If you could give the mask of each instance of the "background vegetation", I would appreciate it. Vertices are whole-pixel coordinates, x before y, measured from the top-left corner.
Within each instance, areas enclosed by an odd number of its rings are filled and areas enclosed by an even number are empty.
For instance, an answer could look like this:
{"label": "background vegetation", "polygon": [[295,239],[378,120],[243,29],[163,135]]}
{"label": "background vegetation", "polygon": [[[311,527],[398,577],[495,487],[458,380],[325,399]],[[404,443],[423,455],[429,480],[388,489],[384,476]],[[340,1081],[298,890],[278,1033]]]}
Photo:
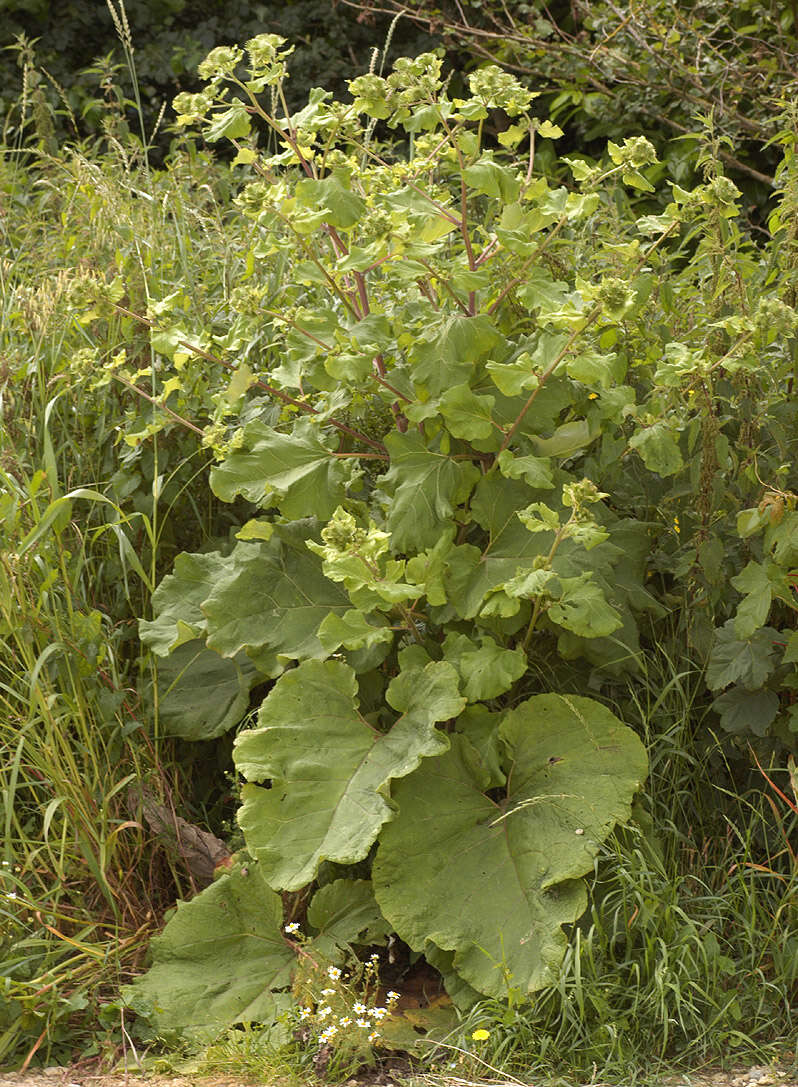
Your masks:
{"label": "background vegetation", "polygon": [[[601,320],[621,341],[593,344],[594,354],[623,353],[628,375],[601,377],[602,362],[562,378],[568,392],[543,437],[600,414],[601,442],[551,449],[558,482],[587,475],[612,496],[609,510],[644,523],[650,543],[642,558],[651,607],[636,614],[635,668],[615,670],[584,645],[574,661],[546,624],[527,690],[566,689],[604,701],[646,741],[651,772],[636,823],[606,840],[595,860],[588,913],[571,928],[560,977],[527,1001],[484,1001],[466,1008],[439,1057],[474,1073],[481,1059],[505,1069],[635,1074],[654,1059],[790,1058],[798,980],[794,775],[796,716],[796,317],[795,14],[788,6],[655,4],[639,9],[591,5],[455,5],[452,11],[406,11],[392,32],[392,56],[438,43],[448,51],[452,96],[465,93],[467,74],[494,59],[542,94],[530,104],[530,118],[560,125],[517,145],[532,178],[577,195],[618,163],[606,146],[644,133],[659,159],[624,166],[637,177],[598,185],[596,207],[562,226],[546,252],[544,301],[511,295],[513,320],[534,314],[533,334],[569,293],[612,278],[628,291]],[[262,514],[248,496],[222,502],[210,485],[210,472],[239,426],[260,418],[281,427],[262,388],[232,395],[229,360],[243,358],[269,382],[284,333],[257,307],[307,305],[315,292],[290,245],[253,258],[251,223],[233,206],[243,173],[197,135],[178,133],[164,99],[200,88],[193,69],[210,47],[269,29],[295,41],[289,106],[296,109],[317,82],[346,98],[345,80],[369,68],[371,48],[382,49],[397,6],[295,4],[273,10],[251,4],[200,19],[187,5],[129,5],[82,25],[81,8],[8,6],[8,24],[42,40],[9,51],[0,172],[3,205],[0,541],[0,817],[3,821],[0,1061],[12,1065],[142,1052],[151,1029],[120,1000],[120,989],[147,965],[148,945],[174,902],[200,890],[197,862],[172,815],[240,850],[231,734],[251,724],[249,684],[226,706],[228,732],[188,741],[175,734],[187,705],[163,678],[168,667],[138,641],[137,619],[153,619],[152,594],[181,552],[230,554],[241,526]],[[321,1072],[315,1033],[275,1054],[273,1036],[232,1030],[205,1057]],[[669,214],[680,226],[644,285],[629,276],[641,258],[639,222],[667,231]],[[507,109],[490,108],[484,145],[502,167],[513,161]],[[408,142],[381,122],[374,133],[381,154],[402,161]],[[410,956],[402,949],[396,967],[373,933],[384,971],[410,985]],[[373,419],[372,440],[383,440],[391,422],[390,397]],[[436,291],[454,257],[446,243],[434,254]],[[364,1039],[329,1074],[372,1055]],[[489,224],[490,193],[480,193],[473,205]],[[634,389],[632,412],[616,398],[618,386]]]}

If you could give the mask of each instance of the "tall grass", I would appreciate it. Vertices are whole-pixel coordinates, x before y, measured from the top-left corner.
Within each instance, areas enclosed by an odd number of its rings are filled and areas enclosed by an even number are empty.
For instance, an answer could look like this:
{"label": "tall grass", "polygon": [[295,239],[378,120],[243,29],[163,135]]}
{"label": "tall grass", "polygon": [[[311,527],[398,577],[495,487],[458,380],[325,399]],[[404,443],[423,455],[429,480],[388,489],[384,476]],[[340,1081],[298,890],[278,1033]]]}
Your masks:
{"label": "tall grass", "polygon": [[[101,363],[123,348],[134,360],[144,392],[155,388],[156,362],[145,326],[112,310],[84,319],[86,288],[118,278],[125,283],[124,308],[143,313],[150,301],[180,289],[189,311],[205,317],[209,303],[222,306],[235,242],[225,241],[223,215],[224,170],[214,170],[189,146],[168,174],[149,170],[142,142],[110,122],[95,142],[53,154],[37,131],[35,118],[20,111],[0,147],[0,243],[0,700],[0,1065],[25,1067],[104,1052],[108,1059],[138,1043],[117,997],[119,986],[141,965],[150,935],[162,924],[164,912],[191,884],[140,817],[142,783],[153,797],[191,815],[188,789],[157,719],[157,702],[143,700],[155,667],[140,668],[136,618],[147,613],[151,589],[183,547],[193,550],[226,531],[203,479],[209,456],[192,433],[123,383],[103,384]],[[139,430],[141,440],[125,441],[122,433]],[[180,409],[192,413],[200,396]]]}

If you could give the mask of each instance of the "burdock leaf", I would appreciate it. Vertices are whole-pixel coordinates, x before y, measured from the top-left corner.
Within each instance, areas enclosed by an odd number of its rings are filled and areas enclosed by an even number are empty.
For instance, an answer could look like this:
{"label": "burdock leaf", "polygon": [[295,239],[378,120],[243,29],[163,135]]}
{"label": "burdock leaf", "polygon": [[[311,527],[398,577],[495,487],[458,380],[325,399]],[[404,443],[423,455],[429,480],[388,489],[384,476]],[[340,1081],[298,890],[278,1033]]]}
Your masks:
{"label": "burdock leaf", "polygon": [[310,883],[323,859],[345,864],[362,860],[393,811],[384,794],[388,783],[411,772],[425,756],[438,754],[449,745],[446,736],[435,728],[435,723],[457,716],[464,706],[453,667],[443,662],[401,672],[389,685],[385,700],[401,714],[387,733],[374,728],[358,711],[356,676],[350,667],[338,661],[308,661],[282,676],[260,708],[258,728],[241,733],[236,739],[234,756],[237,769],[250,782],[270,781],[270,786],[245,785],[239,820],[250,852],[260,860],[267,881],[276,888],[295,890]]}
{"label": "burdock leaf", "polygon": [[279,1014],[290,1006],[290,994],[283,992],[290,985],[296,955],[282,934],[282,901],[265,883],[256,865],[252,864],[222,876],[189,902],[181,902],[162,933],[151,940],[153,966],[124,991],[125,999],[133,1009],[148,1018],[159,1034],[174,1033],[204,1041],[235,1023],[256,1022],[273,1027]]}
{"label": "burdock leaf", "polygon": [[200,639],[183,644],[158,665],[159,715],[164,734],[191,740],[206,740],[218,736],[239,724],[248,710],[250,689],[264,679],[244,653],[233,659],[227,659],[206,648]]}
{"label": "burdock leaf", "polygon": [[548,616],[553,622],[585,638],[605,637],[617,630],[624,624],[619,612],[609,604],[600,585],[593,579],[592,572],[588,571],[574,578],[559,578],[559,585],[561,592],[556,602],[549,607]]}
{"label": "burdock leaf", "polygon": [[322,887],[314,894],[307,912],[308,925],[316,931],[309,949],[310,954],[316,947],[325,958],[333,958],[339,950],[351,944],[369,945],[384,942],[391,930],[381,913],[375,899],[371,882],[367,880],[357,880],[342,878]]}
{"label": "burdock leaf", "polygon": [[305,541],[316,532],[314,522],[305,521],[289,525],[277,525],[269,541],[239,543],[225,562],[223,573],[216,580],[202,605],[207,624],[207,645],[223,656],[232,658],[244,650],[254,660],[260,671],[269,676],[279,675],[290,661],[324,657],[328,654],[319,641],[319,626],[331,612],[340,615],[352,608],[344,589],[324,576],[319,558],[307,548]]}
{"label": "burdock leaf", "polygon": [[380,480],[394,494],[388,511],[388,527],[392,534],[392,547],[399,552],[415,552],[434,547],[447,528],[455,507],[465,500],[479,476],[479,470],[471,463],[453,459],[440,452],[428,448],[419,434],[394,432],[384,438],[391,457],[391,468]]}
{"label": "burdock leaf", "polygon": [[629,819],[632,799],[647,773],[646,751],[637,736],[601,704],[582,696],[536,695],[508,713],[501,727],[507,783],[502,799],[485,793],[475,776],[467,742],[455,734],[450,751],[422,762],[416,771],[396,784],[393,793],[400,813],[383,829],[373,871],[376,898],[389,922],[411,947],[422,952],[427,942],[454,952],[453,967],[459,975],[481,993],[502,998],[511,990],[525,994],[552,982],[568,942],[561,926],[575,922],[588,902],[582,877],[591,870],[599,848],[616,823]]}
{"label": "burdock leaf", "polygon": [[211,470],[211,489],[222,501],[231,502],[239,495],[264,508],[277,506],[286,518],[318,517],[321,521],[328,519],[344,497],[344,486],[351,469],[321,442],[317,430],[303,422],[296,423],[290,434],[282,433],[260,422],[252,422],[244,428],[243,448],[229,454],[222,463]]}
{"label": "burdock leaf", "polygon": [[218,551],[205,554],[180,553],[175,560],[173,573],[165,576],[152,595],[153,620],[139,620],[139,633],[141,641],[159,656],[165,656],[185,642],[204,634],[207,622],[200,606],[209,593],[216,579],[222,575],[226,561]]}

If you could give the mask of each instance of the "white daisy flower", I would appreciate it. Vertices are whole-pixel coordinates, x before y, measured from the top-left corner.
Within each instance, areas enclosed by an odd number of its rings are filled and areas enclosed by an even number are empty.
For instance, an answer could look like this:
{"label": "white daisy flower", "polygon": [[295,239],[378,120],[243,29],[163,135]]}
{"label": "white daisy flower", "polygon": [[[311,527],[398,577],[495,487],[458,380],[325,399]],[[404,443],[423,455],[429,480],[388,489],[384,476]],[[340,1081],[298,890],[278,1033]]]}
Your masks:
{"label": "white daisy flower", "polygon": [[341,970],[334,966],[330,966],[327,970],[327,974],[330,979],[335,981],[340,979],[341,975]]}
{"label": "white daisy flower", "polygon": [[285,925],[284,928],[285,933],[290,934],[294,934],[298,932],[300,925],[296,922],[292,922]]}

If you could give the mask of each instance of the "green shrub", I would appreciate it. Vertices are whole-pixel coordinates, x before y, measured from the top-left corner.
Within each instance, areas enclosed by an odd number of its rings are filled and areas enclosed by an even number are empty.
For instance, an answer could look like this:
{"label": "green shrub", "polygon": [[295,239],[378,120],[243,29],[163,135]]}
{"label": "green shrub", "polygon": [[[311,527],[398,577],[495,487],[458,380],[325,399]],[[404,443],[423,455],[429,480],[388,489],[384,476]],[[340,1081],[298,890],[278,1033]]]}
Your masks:
{"label": "green shrub", "polygon": [[[765,240],[744,231],[737,188],[725,175],[711,131],[700,156],[704,182],[656,200],[662,164],[644,136],[610,142],[601,162],[566,157],[573,183],[554,187],[536,171],[534,134],[556,140],[557,126],[530,115],[533,93],[495,66],[473,72],[463,97],[448,97],[437,55],[399,60],[388,79],[370,73],[350,82],[352,105],[319,91],[295,114],[281,95],[289,49],[275,35],[259,35],[245,47],[217,47],[199,67],[207,88],[175,100],[179,124],[203,123],[206,141],[231,140],[245,181],[234,203],[250,227],[244,274],[230,289],[228,312],[194,327],[183,289],[150,304],[141,321],[158,356],[152,399],[182,414],[187,384],[228,367],[230,379],[207,387],[205,440],[216,452],[210,487],[219,500],[251,504],[233,547],[180,556],[153,596],[153,617],[139,629],[174,700],[166,728],[186,738],[212,738],[244,720],[252,690],[269,685],[256,725],[236,736],[234,760],[244,785],[239,821],[252,858],[179,910],[155,945],[155,965],[132,992],[133,1005],[164,1034],[200,1034],[243,1019],[275,1021],[286,1006],[297,949],[281,930],[280,890],[310,893],[307,952],[339,962],[349,944],[373,944],[385,923],[441,971],[454,999],[465,1007],[481,993],[516,1001],[555,980],[567,942],[561,926],[575,922],[587,904],[583,879],[647,773],[640,740],[609,710],[618,682],[633,683],[659,624],[674,621],[678,638],[707,662],[721,729],[772,754],[794,744],[796,491],[794,411],[796,346],[793,127],[782,117],[780,195]],[[509,120],[496,149],[485,150],[485,124],[493,110]],[[112,372],[125,383],[136,375],[120,355]],[[378,121],[397,131],[395,144],[379,143]],[[95,305],[120,310],[113,293],[100,293]]]}

